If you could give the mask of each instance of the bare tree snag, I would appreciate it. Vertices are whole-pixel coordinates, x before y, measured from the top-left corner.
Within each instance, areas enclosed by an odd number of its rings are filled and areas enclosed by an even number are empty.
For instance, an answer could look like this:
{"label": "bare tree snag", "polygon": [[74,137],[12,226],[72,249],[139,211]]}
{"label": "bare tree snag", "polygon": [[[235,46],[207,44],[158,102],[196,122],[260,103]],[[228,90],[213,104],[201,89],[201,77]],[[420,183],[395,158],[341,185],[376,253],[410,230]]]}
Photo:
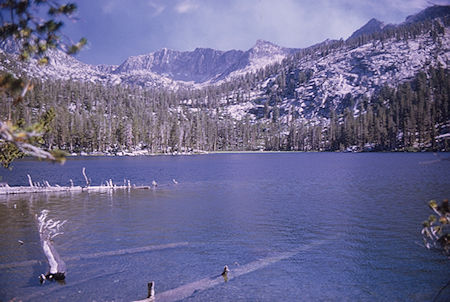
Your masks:
{"label": "bare tree snag", "polygon": [[29,182],[30,187],[33,187],[33,183],[30,175],[28,173],[27,175]]}
{"label": "bare tree snag", "polygon": [[59,220],[55,221],[52,219],[47,219],[48,214],[48,210],[42,210],[41,215],[37,218],[38,220],[39,233],[42,247],[49,264],[49,272],[46,274],[41,274],[39,278],[40,278],[41,285],[45,280],[65,280],[66,267],[65,263],[59,255],[56,250],[52,243],[52,239],[56,236],[62,234],[61,229],[66,220],[62,221]]}
{"label": "bare tree snag", "polygon": [[85,179],[86,183],[86,187],[89,187],[90,185],[90,183],[86,174],[85,170],[86,170],[84,166],[82,169],[82,173]]}

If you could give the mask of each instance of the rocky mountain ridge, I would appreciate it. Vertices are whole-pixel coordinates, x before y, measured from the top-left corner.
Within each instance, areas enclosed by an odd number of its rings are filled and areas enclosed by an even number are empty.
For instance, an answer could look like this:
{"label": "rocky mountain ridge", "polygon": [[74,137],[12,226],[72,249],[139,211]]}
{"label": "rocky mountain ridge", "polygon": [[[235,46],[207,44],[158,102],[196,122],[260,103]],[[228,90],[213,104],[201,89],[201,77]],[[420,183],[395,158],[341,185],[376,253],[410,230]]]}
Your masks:
{"label": "rocky mountain ridge", "polygon": [[168,49],[163,49],[146,55],[134,56],[129,58],[113,71],[114,74],[122,74],[127,73],[138,74],[155,73],[176,81],[199,83],[213,83],[225,79],[237,71],[246,72],[264,67],[269,64],[279,62],[288,55],[295,52],[295,49],[291,49],[280,47],[267,41],[258,40],[254,47],[246,51],[236,50],[222,51],[209,48],[197,48],[193,51],[176,51]]}
{"label": "rocky mountain ridge", "polygon": [[[23,71],[30,76],[42,79],[60,79],[100,83],[106,85],[126,84],[147,87],[153,87],[176,88],[182,86],[200,84],[211,84],[234,77],[234,76],[257,70],[271,64],[279,62],[297,50],[281,47],[267,41],[258,40],[254,47],[246,51],[238,50],[221,51],[208,48],[197,48],[192,51],[178,51],[165,48],[148,54],[130,57],[118,66],[110,65],[92,65],[81,62],[59,50],[50,50],[48,54],[50,60],[47,66],[40,66],[33,60],[27,64],[15,62],[21,66],[15,68]],[[11,41],[0,44],[0,53],[8,57],[3,60],[16,61],[12,55],[18,50]],[[0,69],[9,70],[3,63]]]}

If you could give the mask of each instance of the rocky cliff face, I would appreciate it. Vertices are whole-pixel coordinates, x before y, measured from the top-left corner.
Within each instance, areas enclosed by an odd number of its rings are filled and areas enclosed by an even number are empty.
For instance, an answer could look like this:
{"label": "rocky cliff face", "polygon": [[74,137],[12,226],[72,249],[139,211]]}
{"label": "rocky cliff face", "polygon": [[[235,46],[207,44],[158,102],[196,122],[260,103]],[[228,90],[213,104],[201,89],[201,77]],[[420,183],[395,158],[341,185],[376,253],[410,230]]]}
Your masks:
{"label": "rocky cliff face", "polygon": [[226,51],[221,51],[208,48],[198,48],[193,51],[187,51],[183,52],[165,49],[145,55],[130,57],[116,69],[114,70],[114,74],[132,73],[136,74],[139,73],[144,74],[148,72],[155,73],[169,78],[176,81],[180,81],[198,83],[214,82],[228,78],[232,74],[239,74],[258,69],[274,62],[279,61],[296,50],[283,48],[266,41],[258,40],[254,47],[247,51],[234,50]]}
{"label": "rocky cliff face", "polygon": [[130,57],[115,70],[114,74],[144,72],[150,72],[162,75],[177,81],[200,83],[208,81],[213,78],[222,73],[236,62],[242,55],[243,51],[233,50],[224,52],[207,48],[198,48],[190,52],[183,52],[166,49],[163,49],[156,52],[145,55]]}

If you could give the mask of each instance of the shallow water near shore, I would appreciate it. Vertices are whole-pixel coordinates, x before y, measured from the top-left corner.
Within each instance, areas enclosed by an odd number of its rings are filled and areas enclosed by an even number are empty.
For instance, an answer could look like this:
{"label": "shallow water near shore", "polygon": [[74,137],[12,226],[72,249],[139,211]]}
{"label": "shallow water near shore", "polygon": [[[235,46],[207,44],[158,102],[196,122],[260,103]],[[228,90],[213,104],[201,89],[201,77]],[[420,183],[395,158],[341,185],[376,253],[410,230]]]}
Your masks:
{"label": "shallow water near shore", "polygon": [[[207,301],[430,301],[449,280],[450,260],[436,251],[430,251],[421,246],[420,223],[432,214],[426,203],[431,199],[450,198],[450,161],[435,162],[434,154],[376,153],[347,154],[337,153],[265,153],[259,154],[217,154],[186,156],[70,158],[64,166],[29,160],[16,161],[12,171],[0,170],[1,180],[12,185],[28,185],[26,174],[30,174],[34,181],[48,180],[50,184],[69,185],[69,178],[77,185],[85,184],[81,171],[84,166],[94,186],[111,179],[121,185],[125,177],[137,185],[150,185],[154,179],[159,183],[155,190],[121,190],[110,192],[43,193],[0,196],[0,302],[15,299],[26,301],[128,301],[146,298],[148,281],[156,281],[156,295],[166,300]],[[64,226],[64,234],[55,238],[54,245],[66,263],[68,271],[65,284],[51,283],[39,284],[38,276],[49,269],[40,245],[35,215],[44,209],[50,210],[49,217],[68,221]],[[230,269],[228,283],[218,277],[226,264]]]}

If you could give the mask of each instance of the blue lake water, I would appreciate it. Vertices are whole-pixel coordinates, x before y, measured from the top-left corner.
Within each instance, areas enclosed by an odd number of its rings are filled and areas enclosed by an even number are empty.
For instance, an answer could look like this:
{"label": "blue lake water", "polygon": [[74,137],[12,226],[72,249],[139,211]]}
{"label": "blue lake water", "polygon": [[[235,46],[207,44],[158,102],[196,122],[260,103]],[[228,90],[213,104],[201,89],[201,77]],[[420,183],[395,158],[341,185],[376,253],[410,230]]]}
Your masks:
{"label": "blue lake water", "polygon": [[[438,252],[421,247],[421,222],[433,213],[426,206],[430,199],[450,198],[450,161],[422,164],[436,159],[433,154],[371,153],[352,154],[332,153],[269,153],[265,154],[218,154],[191,156],[172,156],[70,159],[62,166],[44,162],[25,160],[16,162],[12,171],[0,170],[1,179],[11,185],[28,185],[26,174],[30,174],[34,181],[48,180],[52,184],[69,185],[69,179],[83,186],[82,166],[95,186],[109,179],[119,184],[126,178],[136,185],[150,185],[154,179],[160,185],[154,190],[117,191],[110,193],[87,192],[0,196],[0,301],[18,300],[31,301],[126,301],[146,298],[148,281],[155,281],[157,298],[161,293],[161,300],[210,301],[430,301],[450,279],[450,260]],[[66,262],[68,271],[65,284],[51,283],[39,284],[38,276],[49,269],[40,245],[35,215],[48,208],[51,218],[67,219],[63,234],[55,238],[54,245]],[[228,283],[218,278],[225,264],[230,270]],[[139,253],[132,249],[141,247],[148,247]]]}

